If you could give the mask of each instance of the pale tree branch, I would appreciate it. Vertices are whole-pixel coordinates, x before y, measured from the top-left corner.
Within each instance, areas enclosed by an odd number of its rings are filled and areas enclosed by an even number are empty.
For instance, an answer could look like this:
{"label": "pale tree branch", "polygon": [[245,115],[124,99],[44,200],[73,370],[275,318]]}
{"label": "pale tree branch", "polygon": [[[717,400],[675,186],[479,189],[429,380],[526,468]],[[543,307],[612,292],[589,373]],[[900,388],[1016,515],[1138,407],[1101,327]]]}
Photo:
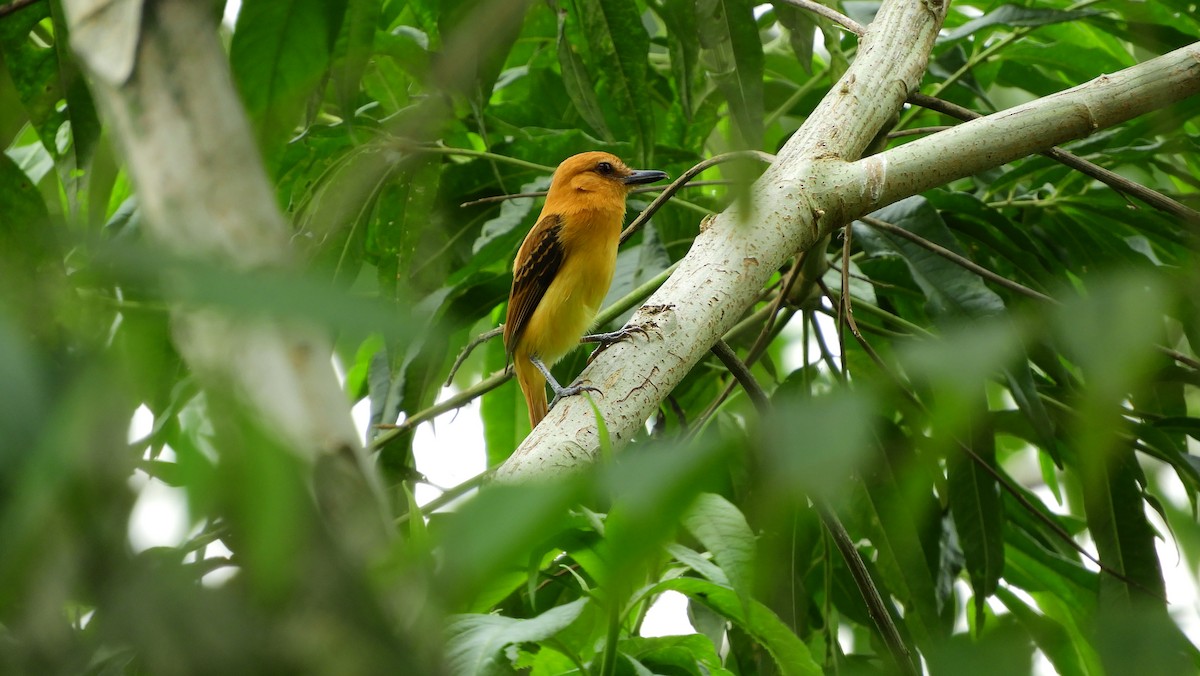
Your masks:
{"label": "pale tree branch", "polygon": [[[291,266],[288,229],[261,161],[244,112],[230,78],[228,62],[207,4],[184,0],[99,6],[86,0],[63,0],[73,48],[91,76],[92,91],[135,185],[149,238],[178,255],[200,257],[243,271]],[[233,317],[216,309],[195,310],[177,306],[172,309],[173,341],[206,388],[232,393],[239,405],[253,412],[274,436],[314,470],[314,492],[346,551],[369,557],[390,537],[391,525],[384,495],[360,442],[331,363],[331,345],[321,330],[266,318]]]}
{"label": "pale tree branch", "polygon": [[[1060,148],[1050,148],[1039,153],[1044,156],[1100,181],[1116,191],[1139,199],[1150,206],[1185,220],[1189,225],[1200,226],[1200,213],[1167,196]],[[965,121],[983,117],[979,113],[945,100],[914,91],[908,96],[909,103]],[[827,18],[861,37],[866,30],[862,25],[835,10],[811,0],[783,0],[789,4]],[[923,128],[891,132],[889,138],[943,130],[939,128]]]}
{"label": "pale tree branch", "polygon": [[[614,443],[619,445],[636,435],[661,402],[726,331],[742,317],[768,279],[790,258],[847,222],[913,194],[1027,156],[1178,101],[1200,91],[1200,47],[1189,47],[1066,91],[858,160],[878,132],[897,112],[922,76],[945,6],[918,0],[893,0],[885,3],[862,39],[855,62],[778,154],[778,159],[751,188],[749,196],[707,223],[673,276],[635,314],[629,324],[646,328],[651,338],[614,345],[582,372],[580,382],[601,386],[604,394],[593,397]],[[552,476],[576,470],[596,459],[599,446],[592,407],[585,401],[569,398],[560,403],[496,473],[500,481]]]}
{"label": "pale tree branch", "polygon": [[[721,336],[741,318],[771,275],[789,258],[812,247],[822,237],[849,220],[844,216],[871,202],[857,185],[845,193],[824,179],[825,165],[840,166],[861,156],[884,125],[893,118],[922,75],[946,9],[943,5],[917,0],[886,1],[861,43],[856,61],[781,150],[776,161],[751,187],[747,196],[705,225],[673,276],[634,315],[628,324],[648,329],[649,339],[615,344],[585,369],[579,380],[587,384],[603,384],[603,394],[594,398],[615,445],[632,438],[660,403]],[[595,459],[599,444],[591,406],[575,397],[562,401],[497,471],[498,480],[516,480],[573,471]]]}

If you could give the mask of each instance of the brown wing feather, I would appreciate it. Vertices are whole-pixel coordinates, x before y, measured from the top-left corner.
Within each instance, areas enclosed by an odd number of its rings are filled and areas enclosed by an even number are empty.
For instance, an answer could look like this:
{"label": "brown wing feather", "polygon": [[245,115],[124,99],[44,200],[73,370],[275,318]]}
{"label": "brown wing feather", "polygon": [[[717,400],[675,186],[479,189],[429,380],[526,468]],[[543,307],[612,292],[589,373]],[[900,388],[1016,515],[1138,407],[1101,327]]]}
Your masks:
{"label": "brown wing feather", "polygon": [[504,329],[504,340],[507,351],[511,356],[529,321],[558,272],[564,257],[564,249],[559,236],[563,226],[562,215],[551,214],[542,217],[527,236],[518,252]]}

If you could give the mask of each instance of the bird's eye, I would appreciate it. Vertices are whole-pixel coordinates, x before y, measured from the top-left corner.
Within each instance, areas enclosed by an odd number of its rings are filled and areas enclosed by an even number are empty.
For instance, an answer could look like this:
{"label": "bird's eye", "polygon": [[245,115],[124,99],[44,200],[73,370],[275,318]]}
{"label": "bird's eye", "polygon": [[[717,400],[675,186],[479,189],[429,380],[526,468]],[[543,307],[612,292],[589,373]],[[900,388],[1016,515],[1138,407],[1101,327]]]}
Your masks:
{"label": "bird's eye", "polygon": [[608,162],[599,162],[596,167],[596,171],[602,175],[610,175],[614,172],[614,168],[612,164]]}

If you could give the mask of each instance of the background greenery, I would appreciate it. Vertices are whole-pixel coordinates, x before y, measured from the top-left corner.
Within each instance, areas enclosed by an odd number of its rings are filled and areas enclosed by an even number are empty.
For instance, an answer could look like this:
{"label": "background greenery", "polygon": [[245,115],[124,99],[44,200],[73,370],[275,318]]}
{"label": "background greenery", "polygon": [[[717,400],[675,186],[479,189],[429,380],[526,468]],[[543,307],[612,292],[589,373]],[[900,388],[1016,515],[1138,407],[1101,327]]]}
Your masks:
{"label": "background greenery", "polygon": [[[756,6],[742,0],[504,2],[353,0],[246,1],[228,40],[229,63],[303,264],[298,271],[254,276],[167,253],[143,237],[136,194],[111,147],[71,51],[57,1],[43,0],[0,17],[0,387],[0,671],[7,673],[565,673],[624,674],[891,673],[899,670],[810,498],[840,513],[906,644],[930,673],[1025,673],[1038,653],[1062,674],[1195,672],[1200,656],[1176,624],[1162,568],[1183,566],[1194,579],[1200,554],[1196,514],[1200,314],[1193,220],[1156,211],[1044,157],[1032,157],[889,206],[874,216],[967,258],[1017,285],[986,279],[890,230],[862,223],[809,258],[830,263],[823,280],[773,304],[784,269],[730,342],[772,398],[761,416],[716,358],[702,362],[668,398],[644,437],[584,476],[547,486],[489,486],[451,513],[421,514],[413,502],[412,421],[425,419],[461,347],[502,319],[514,253],[539,205],[534,198],[467,204],[480,198],[545,189],[552,167],[572,152],[607,148],[633,165],[678,174],[711,155],[742,148],[775,151],[855,58],[855,35],[783,1]],[[399,532],[364,565],[346,554],[308,489],[312,471],[227,392],[202,389],[171,344],[170,306],[315,323],[335,339],[349,400],[369,399],[373,423],[410,423],[371,439]],[[1196,7],[1187,1],[1004,2],[954,2],[921,90],[985,114],[1087,81],[1200,39]],[[1194,98],[1071,145],[1072,152],[1200,209],[1200,111]],[[622,251],[610,301],[626,309],[641,299],[627,294],[684,256],[704,214],[721,210],[762,166],[738,163],[716,167],[666,205]],[[133,552],[127,536],[135,473],[185,489],[194,532],[182,545]],[[483,394],[482,419],[489,465],[504,461],[529,430],[515,383]],[[670,589],[687,595],[696,635],[642,639],[637,630],[652,599]],[[463,391],[502,380],[503,346],[495,340],[476,350],[454,378]],[[897,120],[896,132],[956,123],[914,106]],[[128,421],[142,404],[155,415],[149,436],[129,442]],[[862,342],[833,321],[848,289]],[[830,3],[866,24],[878,2]],[[555,369],[569,382],[587,357],[581,350]],[[222,584],[200,580],[218,567],[236,571]],[[788,347],[803,355],[800,368],[785,369]]]}

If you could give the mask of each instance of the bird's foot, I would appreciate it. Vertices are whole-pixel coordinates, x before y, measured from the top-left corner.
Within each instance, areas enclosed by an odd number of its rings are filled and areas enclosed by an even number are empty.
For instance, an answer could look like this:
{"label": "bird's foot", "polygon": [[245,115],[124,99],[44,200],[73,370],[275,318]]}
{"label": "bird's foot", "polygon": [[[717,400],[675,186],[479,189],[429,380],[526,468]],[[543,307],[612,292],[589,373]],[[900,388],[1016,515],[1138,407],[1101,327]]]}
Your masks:
{"label": "bird's foot", "polygon": [[547,408],[552,409],[559,400],[565,397],[572,396],[588,391],[600,393],[600,390],[596,387],[578,384],[565,387],[558,386],[554,383],[551,383],[551,386],[554,391],[555,395]]}
{"label": "bird's foot", "polygon": [[603,346],[607,346],[620,341],[634,334],[639,334],[644,337],[648,337],[648,333],[644,327],[640,325],[635,325],[631,326],[627,325],[614,332],[591,334],[583,336],[580,340],[581,342],[598,343]]}
{"label": "bird's foot", "polygon": [[634,334],[639,334],[644,337],[648,338],[648,334],[644,326],[638,325],[631,326],[627,325],[618,330],[613,332],[593,334],[583,336],[580,341],[586,343],[598,343],[599,345],[591,354],[588,358],[587,363],[590,364],[593,359],[601,352],[609,346],[625,339]]}

